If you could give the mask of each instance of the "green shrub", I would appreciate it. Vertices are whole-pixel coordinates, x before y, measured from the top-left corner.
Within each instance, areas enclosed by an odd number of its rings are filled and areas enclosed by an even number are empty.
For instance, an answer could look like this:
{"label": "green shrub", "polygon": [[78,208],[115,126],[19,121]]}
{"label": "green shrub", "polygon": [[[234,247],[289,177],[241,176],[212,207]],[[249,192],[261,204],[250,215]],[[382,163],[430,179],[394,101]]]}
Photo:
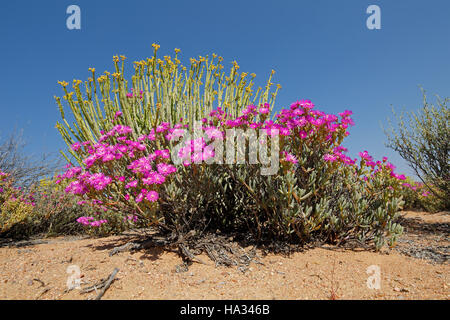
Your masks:
{"label": "green shrub", "polygon": [[431,197],[425,201],[426,205],[432,204],[433,210],[450,210],[450,163],[449,159],[450,151],[450,111],[448,107],[449,97],[443,100],[438,97],[435,105],[428,102],[424,91],[423,93],[423,107],[416,112],[402,113],[397,117],[394,112],[397,122],[397,128],[391,126],[390,130],[386,132],[388,137],[388,146],[399,153],[402,158],[406,161],[425,185],[431,194],[432,192],[434,201],[430,201]]}
{"label": "green shrub", "polygon": [[[373,243],[378,249],[388,240],[391,246],[402,231],[402,227],[395,223],[403,203],[401,194],[403,190],[401,182],[404,177],[393,173],[393,166],[386,161],[374,163],[366,152],[360,154],[363,158],[359,166],[355,165],[356,159],[351,159],[342,153],[346,150],[339,145],[348,134],[346,128],[353,123],[349,116],[351,112],[345,111],[340,122],[336,117],[310,108],[314,105],[306,100],[292,105],[290,110],[283,110],[276,116],[278,120],[273,127],[285,133],[279,136],[280,151],[276,158],[281,159],[279,171],[273,175],[261,175],[262,164],[250,164],[247,156],[245,164],[193,163],[187,167],[181,167],[173,179],[167,183],[161,202],[161,209],[165,223],[177,230],[219,230],[241,234],[242,238],[252,234],[252,238],[262,241],[280,240],[305,244],[311,241],[321,241],[335,243],[357,240],[363,243]],[[234,128],[248,129],[249,125],[257,123],[251,118],[241,118],[241,123]],[[226,121],[219,125],[216,118],[213,122],[224,133],[229,126]],[[301,119],[306,120],[302,124],[288,127],[290,123]],[[268,122],[262,117],[257,127],[266,126]]]}
{"label": "green shrub", "polygon": [[32,219],[33,213],[33,204],[34,206],[33,198],[26,196],[20,188],[14,187],[13,180],[8,174],[0,170],[0,236],[13,232],[15,227],[27,225]]}

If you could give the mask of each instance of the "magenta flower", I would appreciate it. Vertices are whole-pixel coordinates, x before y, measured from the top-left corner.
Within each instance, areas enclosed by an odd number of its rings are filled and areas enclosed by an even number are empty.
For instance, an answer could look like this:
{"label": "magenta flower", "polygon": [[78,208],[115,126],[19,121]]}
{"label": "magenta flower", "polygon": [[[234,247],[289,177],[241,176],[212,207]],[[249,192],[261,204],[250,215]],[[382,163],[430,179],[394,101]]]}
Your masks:
{"label": "magenta flower", "polygon": [[345,110],[345,111],[341,113],[337,113],[343,118],[345,118],[353,114],[353,112],[349,110]]}
{"label": "magenta flower", "polygon": [[367,161],[372,161],[373,158],[369,155],[367,151],[362,151],[364,152],[359,152],[359,156],[363,159]]}
{"label": "magenta flower", "polygon": [[300,138],[305,139],[309,136],[308,135],[307,132],[303,131],[300,131],[299,134]]}
{"label": "magenta flower", "polygon": [[141,202],[144,198],[144,194],[141,192],[135,199],[136,202]]}
{"label": "magenta flower", "polygon": [[289,153],[285,152],[283,152],[285,156],[284,160],[288,162],[292,162],[290,163],[294,164],[298,163],[298,161],[295,156]]}
{"label": "magenta flower", "polygon": [[328,162],[335,162],[337,159],[338,158],[334,155],[330,154],[325,154],[323,157],[324,160]]}
{"label": "magenta flower", "polygon": [[77,143],[72,144],[71,148],[73,151],[77,151],[81,148],[81,144],[79,142],[75,142]]}
{"label": "magenta flower", "polygon": [[174,172],[176,172],[176,167],[173,166],[168,164],[162,163],[158,163],[157,165],[157,169],[158,171],[161,175],[166,176]]}
{"label": "magenta flower", "polygon": [[137,187],[138,181],[136,180],[134,180],[126,184],[125,188],[127,189],[129,188],[133,188]]}
{"label": "magenta flower", "polygon": [[268,114],[270,110],[269,109],[268,107],[263,107],[259,109],[259,113],[262,114]]}
{"label": "magenta flower", "polygon": [[157,192],[152,190],[153,191],[149,191],[146,196],[146,199],[151,202],[154,202],[158,200],[159,196]]}

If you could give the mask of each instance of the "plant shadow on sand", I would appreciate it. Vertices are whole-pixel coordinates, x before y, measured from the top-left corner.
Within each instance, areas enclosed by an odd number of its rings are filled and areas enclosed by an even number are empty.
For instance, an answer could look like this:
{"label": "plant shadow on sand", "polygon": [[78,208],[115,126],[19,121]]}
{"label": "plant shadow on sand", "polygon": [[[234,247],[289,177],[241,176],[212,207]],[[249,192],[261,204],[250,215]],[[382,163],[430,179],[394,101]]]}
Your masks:
{"label": "plant shadow on sand", "polygon": [[450,216],[448,212],[442,212],[434,214],[430,214],[424,218],[414,216],[414,212],[402,215],[399,220],[400,224],[405,228],[404,234],[399,238],[398,243],[395,249],[403,254],[420,259],[426,259],[433,263],[440,263],[444,264],[448,263],[450,252],[450,243],[449,239],[450,231],[450,224],[449,222]]}
{"label": "plant shadow on sand", "polygon": [[[137,232],[129,232],[117,238],[109,239],[100,245],[86,245],[96,250],[108,250],[110,256],[126,251],[137,252],[141,253],[140,259],[147,259],[154,262],[166,252],[178,253],[183,260],[182,268],[176,268],[180,272],[185,272],[193,262],[205,263],[196,256],[204,253],[217,265],[236,266],[244,271],[251,262],[259,263],[260,253],[263,257],[270,253],[280,254],[286,256],[298,252],[319,247],[333,251],[342,251],[349,250],[357,252],[364,251],[374,251],[371,247],[356,241],[351,241],[338,245],[322,243],[313,243],[303,246],[295,244],[277,242],[258,244],[248,239],[240,239],[235,235],[230,235],[210,233],[199,237],[188,238],[181,242],[173,238],[160,236],[154,232],[144,234]],[[391,250],[395,250],[405,255],[419,259],[425,259],[433,263],[447,264],[450,251],[450,245],[448,238],[450,232],[449,213],[445,212],[429,215],[430,219],[415,216],[413,212],[406,212],[399,218],[399,222],[404,228],[404,233],[393,248],[381,251],[386,254]]]}
{"label": "plant shadow on sand", "polygon": [[[110,256],[114,255],[120,251],[132,251],[139,248],[134,248],[129,245],[143,243],[149,238],[149,231],[147,229],[140,233],[139,230],[133,231],[129,231],[125,232],[118,237],[120,238],[115,237],[111,239],[112,238],[106,238],[105,241],[100,244],[90,244],[86,245],[87,248],[91,248],[95,250],[108,251]],[[165,248],[160,246],[154,245],[156,246],[147,246],[138,252],[142,253],[141,259],[147,259],[151,261],[155,261],[166,251],[171,251],[169,247]],[[117,250],[117,248],[123,248],[123,250]]]}

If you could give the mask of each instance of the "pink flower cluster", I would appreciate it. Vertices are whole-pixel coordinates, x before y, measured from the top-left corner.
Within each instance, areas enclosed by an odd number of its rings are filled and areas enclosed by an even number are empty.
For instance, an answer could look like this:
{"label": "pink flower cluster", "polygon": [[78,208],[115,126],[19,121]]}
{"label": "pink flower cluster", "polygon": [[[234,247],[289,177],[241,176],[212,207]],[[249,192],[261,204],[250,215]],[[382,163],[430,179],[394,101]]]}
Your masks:
{"label": "pink flower cluster", "polygon": [[[349,118],[351,111],[347,111],[341,114],[342,119],[339,121],[338,117],[334,115],[325,113],[317,110],[313,110],[314,104],[308,100],[303,100],[292,103],[289,109],[284,109],[276,115],[276,121],[266,119],[269,108],[268,103],[259,108],[253,105],[249,105],[243,112],[243,115],[233,120],[228,120],[224,123],[230,127],[243,126],[247,126],[254,129],[259,128],[266,130],[267,134],[270,135],[277,131],[272,129],[277,129],[279,134],[289,140],[299,137],[304,140],[315,135],[325,135],[325,140],[329,143],[334,142],[337,137],[337,133],[341,132],[348,136],[347,129],[349,125],[354,125],[353,120]],[[219,110],[212,113],[212,116],[219,119],[226,118],[225,114]]]}
{"label": "pink flower cluster", "polygon": [[[131,127],[120,125],[115,125],[112,130],[101,136],[98,143],[93,143],[89,141],[81,143],[77,142],[71,146],[72,150],[79,153],[85,153],[90,154],[82,161],[88,169],[94,165],[100,163],[106,163],[111,161],[118,160],[125,156],[132,158],[134,158],[136,152],[142,151],[146,151],[145,139],[154,140],[154,136],[152,134],[141,136],[138,141],[134,141],[128,138],[128,136],[132,131]],[[104,142],[113,138],[113,137],[117,139],[118,143],[113,145]]]}
{"label": "pink flower cluster", "polygon": [[[78,170],[72,170],[75,168],[70,168],[65,174],[59,177],[63,179],[77,178],[77,180],[70,182],[68,186],[65,188],[65,192],[74,194],[78,194],[82,195],[88,192],[93,189],[99,191],[104,189],[113,182],[112,178],[101,173],[95,173],[93,174],[88,171],[82,173],[82,168],[78,167],[74,167]],[[74,171],[79,173],[75,175],[72,175]],[[68,176],[67,172],[69,172]]]}
{"label": "pink flower cluster", "polygon": [[[267,120],[265,116],[268,112],[269,105],[267,104],[259,108],[253,105],[249,105],[242,113],[243,115],[235,119],[230,119],[220,108],[212,112],[210,115],[213,119],[209,124],[220,124],[230,127],[247,126],[251,128],[261,128],[266,130],[269,135],[273,132],[272,129],[277,129],[279,133],[286,141],[294,139],[299,136],[305,143],[315,144],[320,143],[324,144],[324,148],[331,148],[331,152],[326,153],[322,158],[327,162],[339,162],[345,165],[352,166],[356,164],[357,158],[353,159],[345,154],[348,150],[344,147],[340,145],[341,138],[349,135],[348,128],[354,125],[354,121],[350,116],[354,113],[348,109],[338,115],[328,114],[314,109],[314,104],[309,100],[301,100],[291,104],[290,109],[284,109],[276,115],[277,121]],[[372,169],[372,174],[376,174],[383,170],[387,170],[392,178],[399,180],[406,180],[405,175],[394,173],[395,166],[388,162],[386,157],[383,157],[383,161],[374,161],[367,151],[359,152],[361,159],[361,164]],[[295,164],[299,162],[293,154],[282,150],[283,160]],[[283,144],[290,145],[288,142]]]}
{"label": "pink flower cluster", "polygon": [[391,163],[387,161],[387,157],[383,157],[383,161],[378,161],[374,162],[373,157],[369,155],[367,151],[363,151],[365,152],[359,153],[359,154],[362,160],[361,161],[373,171],[373,174],[376,174],[384,170],[387,170],[392,178],[394,178],[398,180],[406,180],[406,176],[402,174],[398,174],[394,172],[394,171],[396,167]]}
{"label": "pink flower cluster", "polygon": [[[325,113],[314,109],[314,104],[308,100],[301,100],[292,104],[289,109],[285,109],[276,115],[276,121],[268,119],[270,108],[269,103],[260,106],[250,105],[243,110],[241,116],[234,118],[219,107],[211,112],[208,118],[202,118],[203,125],[201,129],[210,140],[219,139],[224,139],[226,128],[239,128],[244,129],[248,128],[265,130],[268,135],[279,134],[285,141],[284,145],[293,145],[288,141],[299,138],[304,141],[301,143],[313,144],[319,141],[327,146],[331,146],[337,142],[339,137],[348,135],[347,128],[355,123],[351,118],[352,112],[347,110],[340,114],[341,120],[335,115]],[[205,144],[204,137],[186,141],[186,145],[179,150],[178,155],[182,160],[186,167],[192,163],[199,163],[215,156],[214,148]],[[331,154],[325,155],[325,160],[330,161],[339,160],[349,165],[354,164],[356,160],[351,159],[342,153],[347,150],[342,147],[336,147]],[[170,141],[182,136],[187,125],[178,124],[173,128],[167,128],[168,133],[165,138]],[[284,161],[294,164],[298,162],[294,154],[295,150],[283,151]]]}
{"label": "pink flower cluster", "polygon": [[94,220],[96,219],[90,216],[87,217],[83,216],[84,217],[79,217],[76,221],[86,226],[97,227],[101,226],[103,224],[109,222],[105,219],[101,220]]}
{"label": "pink flower cluster", "polygon": [[412,184],[408,183],[403,183],[402,186],[415,192],[418,192],[421,196],[426,197],[428,197],[431,193],[425,189],[425,185],[423,183],[419,182],[413,182]]}
{"label": "pink flower cluster", "polygon": [[214,157],[215,155],[214,151],[214,147],[206,145],[205,139],[202,137],[197,139],[189,140],[186,142],[184,147],[180,148],[178,155],[180,159],[183,159],[183,166],[189,166],[192,162],[197,164],[207,160]]}
{"label": "pink flower cluster", "polygon": [[[70,167],[63,175],[59,176],[58,182],[65,179],[72,180],[64,190],[68,193],[77,194],[82,195],[94,191],[99,191],[103,190],[108,186],[114,183],[124,186],[125,189],[136,188],[143,185],[155,185],[164,183],[167,176],[177,171],[173,165],[162,162],[156,162],[156,160],[165,159],[169,158],[168,150],[157,150],[148,156],[144,156],[131,162],[126,168],[129,169],[128,175],[112,176],[108,176],[102,173],[91,173],[88,169],[93,166],[86,166],[86,171],[81,167]],[[148,191],[143,188],[141,193],[150,201],[156,201],[158,197],[156,192]],[[141,197],[136,198],[137,201],[143,198]]]}
{"label": "pink flower cluster", "polygon": [[328,162],[340,162],[346,165],[353,165],[355,164],[357,159],[352,159],[348,156],[344,154],[344,153],[348,151],[345,147],[339,146],[338,146],[333,149],[331,153],[328,153],[324,155],[323,159]]}
{"label": "pink flower cluster", "polygon": [[[147,204],[157,202],[159,198],[158,186],[166,181],[167,177],[177,171],[176,167],[169,163],[170,154],[168,149],[155,150],[151,152],[157,134],[161,134],[162,139],[171,130],[168,123],[161,123],[156,130],[152,129],[148,134],[141,135],[136,142],[131,136],[132,130],[129,126],[116,125],[107,133],[101,132],[102,135],[97,143],[88,141],[74,143],[71,148],[83,158],[84,167],[77,167],[67,166],[64,174],[59,176],[57,183],[68,181],[65,191],[72,194],[82,195],[85,199],[78,202],[82,204],[87,203],[86,198],[95,206],[106,211],[108,205],[117,205],[117,199],[124,199],[132,207],[146,200]],[[78,222],[86,225],[97,226],[107,222],[106,220],[92,221],[91,217],[81,217]],[[116,117],[120,117],[121,113],[116,113]],[[101,200],[106,198],[105,203]]]}
{"label": "pink flower cluster", "polygon": [[0,205],[5,201],[16,201],[18,200],[23,203],[34,207],[36,205],[35,200],[34,193],[25,193],[21,187],[17,187],[13,186],[13,181],[9,177],[11,175],[0,170]]}

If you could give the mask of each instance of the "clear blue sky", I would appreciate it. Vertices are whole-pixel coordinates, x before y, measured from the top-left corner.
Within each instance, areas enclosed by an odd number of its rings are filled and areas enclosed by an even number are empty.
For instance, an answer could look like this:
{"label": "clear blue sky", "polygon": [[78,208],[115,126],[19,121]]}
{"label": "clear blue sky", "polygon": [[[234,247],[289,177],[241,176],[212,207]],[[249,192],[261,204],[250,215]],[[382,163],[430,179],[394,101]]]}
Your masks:
{"label": "clear blue sky", "polygon": [[[214,52],[223,56],[226,63],[237,60],[242,71],[256,73],[259,80],[264,81],[272,68],[276,70],[275,82],[283,85],[275,105],[283,107],[298,99],[310,99],[323,111],[335,113],[348,109],[353,110],[356,124],[346,142],[352,156],[365,149],[378,158],[387,155],[402,172],[411,173],[404,162],[392,151],[384,146],[386,139],[381,128],[390,114],[390,108],[413,110],[421,106],[421,93],[418,86],[422,85],[431,94],[450,97],[450,1],[399,0],[393,1],[362,0],[328,1],[323,0],[265,1],[242,0],[213,1],[145,1],[63,0],[22,1],[0,1],[0,94],[0,133],[3,138],[16,128],[22,128],[29,145],[27,151],[37,155],[41,152],[55,152],[64,146],[54,126],[60,115],[52,96],[62,94],[57,80],[86,79],[89,75],[88,67],[95,67],[97,71],[112,70],[112,55],[125,54],[131,70],[131,62],[151,55],[151,44],[155,42],[161,45],[161,55],[172,54],[174,48],[182,49],[182,62],[186,63],[190,57]],[[66,9],[71,3],[81,7],[81,30],[68,30],[66,26]],[[366,9],[371,3],[381,7],[381,30],[369,30],[366,26]]]}

